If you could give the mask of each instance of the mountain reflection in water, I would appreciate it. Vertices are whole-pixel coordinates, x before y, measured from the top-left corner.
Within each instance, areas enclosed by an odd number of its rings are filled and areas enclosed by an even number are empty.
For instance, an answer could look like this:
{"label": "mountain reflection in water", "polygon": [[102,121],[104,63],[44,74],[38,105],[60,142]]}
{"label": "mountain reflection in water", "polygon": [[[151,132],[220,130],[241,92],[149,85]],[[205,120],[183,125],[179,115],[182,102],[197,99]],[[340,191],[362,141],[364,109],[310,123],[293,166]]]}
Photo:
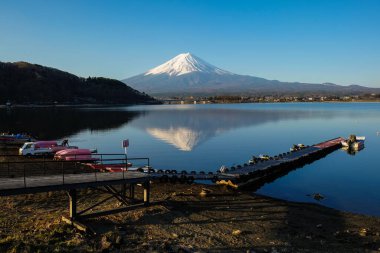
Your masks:
{"label": "mountain reflection in water", "polygon": [[285,120],[297,120],[311,118],[323,118],[327,120],[337,116],[333,111],[311,111],[297,110],[293,111],[265,110],[250,110],[228,109],[198,109],[184,107],[184,109],[168,110],[159,110],[149,111],[140,117],[131,122],[130,126],[145,130],[149,134],[154,137],[170,144],[182,151],[191,151],[198,146],[219,134],[235,129],[241,128],[273,122]]}

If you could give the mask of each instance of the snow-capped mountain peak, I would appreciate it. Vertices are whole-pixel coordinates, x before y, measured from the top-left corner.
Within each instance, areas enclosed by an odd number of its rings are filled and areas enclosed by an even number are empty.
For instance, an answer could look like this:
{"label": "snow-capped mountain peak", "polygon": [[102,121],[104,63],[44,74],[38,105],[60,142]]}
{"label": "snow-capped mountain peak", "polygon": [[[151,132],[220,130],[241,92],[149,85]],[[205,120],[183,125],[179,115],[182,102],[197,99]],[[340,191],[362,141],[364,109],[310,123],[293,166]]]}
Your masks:
{"label": "snow-capped mountain peak", "polygon": [[[146,72],[123,80],[123,82],[135,89],[152,95],[161,96],[178,96],[195,95],[199,96],[210,95],[248,95],[268,95],[279,94],[288,96],[289,95],[309,94],[314,95],[348,95],[366,93],[380,93],[380,89],[358,86],[342,86],[329,83],[322,84],[314,83],[310,84],[297,82],[283,82],[275,80],[270,80],[254,76],[234,74],[216,67],[208,63],[196,56],[189,53],[185,53],[179,55],[157,67],[149,70]],[[187,144],[182,143],[182,150],[186,146],[190,147],[194,141],[190,138]],[[165,138],[174,143],[174,141],[167,136]],[[183,130],[180,134],[175,133],[176,136],[183,135]],[[168,134],[160,132],[161,137]]]}
{"label": "snow-capped mountain peak", "polygon": [[178,76],[193,72],[198,72],[220,74],[218,75],[233,74],[229,72],[218,68],[208,63],[196,56],[189,53],[183,53],[178,55],[170,60],[154,68],[149,70],[144,74],[145,76],[149,75],[166,74],[170,76]]}

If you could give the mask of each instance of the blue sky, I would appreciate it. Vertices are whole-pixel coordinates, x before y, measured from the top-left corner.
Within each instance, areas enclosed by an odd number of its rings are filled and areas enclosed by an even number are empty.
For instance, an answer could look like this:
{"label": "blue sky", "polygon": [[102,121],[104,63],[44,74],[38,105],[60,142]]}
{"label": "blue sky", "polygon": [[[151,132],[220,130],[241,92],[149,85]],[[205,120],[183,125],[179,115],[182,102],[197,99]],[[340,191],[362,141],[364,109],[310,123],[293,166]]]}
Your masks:
{"label": "blue sky", "polygon": [[0,0],[0,61],[25,61],[58,68],[82,76],[102,76],[121,79],[141,73],[183,52],[191,52],[214,65],[232,72],[285,81],[320,82],[332,82],[345,85],[354,83],[380,88],[380,1],[374,0],[249,0],[233,0],[227,1],[217,0],[157,0],[153,1],[141,0],[118,1],[76,0],[47,1],[43,0]]}

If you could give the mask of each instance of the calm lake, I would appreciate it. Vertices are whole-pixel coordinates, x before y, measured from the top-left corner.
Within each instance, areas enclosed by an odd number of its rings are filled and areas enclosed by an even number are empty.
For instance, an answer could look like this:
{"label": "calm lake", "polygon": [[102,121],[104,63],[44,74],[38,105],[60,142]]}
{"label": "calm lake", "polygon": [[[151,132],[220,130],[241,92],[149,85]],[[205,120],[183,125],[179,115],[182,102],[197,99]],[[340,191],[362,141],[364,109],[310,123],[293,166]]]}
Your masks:
{"label": "calm lake", "polygon": [[[70,144],[85,148],[97,148],[100,153],[124,153],[120,143],[124,139],[130,139],[129,157],[149,157],[154,168],[166,169],[215,171],[223,165],[229,166],[246,163],[254,155],[264,154],[275,155],[288,151],[292,144],[301,143],[309,145],[340,136],[345,137],[351,134],[366,136],[365,149],[352,156],[342,150],[335,151],[326,157],[291,172],[287,175],[260,188],[257,193],[292,201],[315,202],[334,208],[360,213],[380,216],[380,103],[277,103],[276,104],[178,105],[140,106],[116,108],[20,108],[0,109],[0,131],[21,132],[28,132],[42,139],[69,139]],[[308,195],[314,193],[321,193],[326,198],[318,202]]]}

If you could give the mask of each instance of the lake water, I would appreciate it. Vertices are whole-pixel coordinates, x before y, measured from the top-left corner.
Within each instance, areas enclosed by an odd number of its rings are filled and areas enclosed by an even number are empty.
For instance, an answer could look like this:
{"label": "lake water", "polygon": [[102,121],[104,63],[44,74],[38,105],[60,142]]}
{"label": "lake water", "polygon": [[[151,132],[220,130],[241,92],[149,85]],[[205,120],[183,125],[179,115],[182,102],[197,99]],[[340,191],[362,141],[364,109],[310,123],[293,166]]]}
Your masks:
{"label": "lake water", "polygon": [[351,134],[366,135],[365,149],[354,155],[350,155],[342,150],[335,151],[324,158],[291,172],[287,175],[263,186],[256,193],[293,201],[317,202],[307,194],[320,193],[326,197],[319,204],[343,210],[380,216],[380,168],[379,164],[380,152],[380,103],[292,103],[278,104],[174,105],[142,106],[115,108],[84,108],[80,109],[60,108],[22,108],[0,109],[0,131],[29,132],[43,139],[59,139],[68,138],[71,144],[86,148],[97,148],[100,153],[122,153],[121,141],[128,138],[131,142],[127,153],[131,157],[150,157],[152,167],[166,169],[215,171],[222,165],[231,166],[247,162],[252,155],[265,154],[274,155],[288,151],[292,144],[297,143],[312,144],[340,136],[346,137]]}

